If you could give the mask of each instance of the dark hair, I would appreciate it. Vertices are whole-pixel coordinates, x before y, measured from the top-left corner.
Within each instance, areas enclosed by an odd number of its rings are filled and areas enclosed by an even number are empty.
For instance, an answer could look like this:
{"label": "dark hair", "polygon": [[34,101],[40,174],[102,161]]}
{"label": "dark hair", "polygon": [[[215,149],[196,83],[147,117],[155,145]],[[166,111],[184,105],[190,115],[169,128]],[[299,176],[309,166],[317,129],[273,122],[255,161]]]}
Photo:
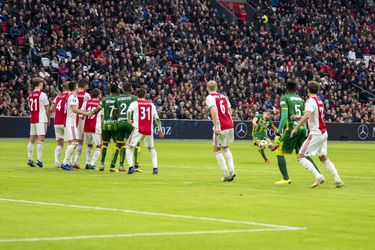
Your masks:
{"label": "dark hair", "polygon": [[140,98],[145,98],[146,94],[146,91],[143,89],[141,88],[137,90],[137,96]]}
{"label": "dark hair", "polygon": [[114,84],[113,83],[110,87],[110,92],[113,94],[117,94],[118,92],[118,86]]}
{"label": "dark hair", "polygon": [[65,91],[69,90],[69,81],[63,81],[62,87],[63,85],[63,91]]}
{"label": "dark hair", "polygon": [[76,90],[77,88],[77,82],[75,81],[70,81],[68,84],[69,90],[72,91]]}
{"label": "dark hair", "polygon": [[41,83],[45,82],[44,81],[42,78],[38,77],[37,77],[33,79],[33,84],[34,88],[38,87],[40,84]]}
{"label": "dark hair", "polygon": [[98,98],[101,93],[101,91],[97,88],[96,88],[92,90],[92,97],[94,98]]}
{"label": "dark hair", "polygon": [[78,83],[78,87],[83,89],[84,88],[88,85],[88,81],[84,78],[82,79],[80,79]]}
{"label": "dark hair", "polygon": [[132,85],[129,83],[125,83],[123,86],[123,91],[129,93],[132,91]]}
{"label": "dark hair", "polygon": [[297,86],[296,82],[292,81],[288,82],[286,84],[286,91],[289,92],[293,92],[297,90]]}
{"label": "dark hair", "polygon": [[308,84],[308,89],[311,94],[317,94],[320,88],[320,84],[318,82],[314,81],[309,81]]}

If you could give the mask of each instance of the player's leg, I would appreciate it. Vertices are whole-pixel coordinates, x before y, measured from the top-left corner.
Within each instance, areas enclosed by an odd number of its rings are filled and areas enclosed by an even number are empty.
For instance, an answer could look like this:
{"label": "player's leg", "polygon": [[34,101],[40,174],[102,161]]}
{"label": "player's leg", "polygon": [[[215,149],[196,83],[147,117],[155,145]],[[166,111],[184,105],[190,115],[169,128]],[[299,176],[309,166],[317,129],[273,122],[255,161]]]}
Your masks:
{"label": "player's leg", "polygon": [[256,146],[258,151],[262,157],[265,163],[268,163],[269,162],[265,154],[264,148],[260,146],[261,140],[259,138],[255,138],[254,145],[255,146]]}
{"label": "player's leg", "polygon": [[[297,152],[298,153],[302,147],[303,144],[307,138],[306,135],[306,131],[304,130],[300,130],[295,137],[297,140],[295,144],[295,152]],[[312,156],[305,156],[305,158],[311,162],[314,166],[316,170],[320,173],[320,171],[315,163],[311,157]]]}
{"label": "player's leg", "polygon": [[282,180],[275,182],[275,184],[291,184],[291,181],[288,174],[287,166],[285,157],[285,153],[292,152],[294,150],[290,148],[292,143],[291,141],[290,143],[290,134],[287,129],[281,138],[277,148],[276,153],[279,170],[283,178]]}
{"label": "player's leg", "polygon": [[[150,153],[151,158],[153,167],[153,174],[158,174],[158,166],[157,157],[157,153],[154,147],[154,139],[153,135],[149,135],[151,136],[144,136],[144,143],[147,148],[148,146],[148,149]],[[140,145],[140,143],[139,141],[137,145]]]}
{"label": "player's leg", "polygon": [[64,126],[60,125],[55,125],[55,129],[56,143],[56,147],[54,152],[54,156],[55,162],[56,167],[60,167],[60,160],[62,149],[64,145]]}
{"label": "player's leg", "polygon": [[83,144],[84,138],[84,133],[83,128],[84,130],[84,124],[83,120],[80,120],[78,126],[77,130],[78,132],[78,141],[77,139],[78,144],[76,148],[76,150],[75,159],[73,164],[73,168],[80,169],[79,163],[79,159],[82,153]]}
{"label": "player's leg", "polygon": [[37,131],[38,135],[37,152],[37,158],[36,165],[37,165],[41,168],[43,168],[42,157],[43,159],[44,148],[44,144],[46,131],[47,127],[47,123],[38,123]]}
{"label": "player's leg", "polygon": [[119,171],[116,167],[117,159],[119,155],[120,151],[122,147],[125,143],[124,139],[125,135],[125,133],[124,126],[121,124],[119,124],[117,129],[116,132],[115,138],[116,142],[116,144],[114,148],[114,151],[113,156],[111,161],[110,170],[112,172],[119,172]]}
{"label": "player's leg", "polygon": [[226,159],[232,179],[233,180],[236,175],[236,173],[234,165],[233,156],[229,148],[229,146],[234,140],[234,131],[232,130],[226,130],[224,135],[223,133],[223,141],[222,150],[223,154]]}
{"label": "player's leg", "polygon": [[104,171],[105,164],[105,160],[108,147],[109,143],[111,139],[111,132],[108,130],[103,130],[102,133],[102,143],[101,154],[100,167],[100,171]]}
{"label": "player's leg", "polygon": [[130,134],[126,148],[126,159],[129,167],[128,172],[128,174],[131,174],[135,172],[135,170],[133,164],[133,156],[132,151],[133,149],[143,137],[143,135],[139,133],[137,129],[133,129],[132,133]]}
{"label": "player's leg", "polygon": [[92,133],[84,133],[84,144],[88,145],[87,146],[86,155],[85,169],[89,169],[90,164],[91,160],[92,151],[93,147],[93,142]]}
{"label": "player's leg", "polygon": [[134,165],[136,172],[143,172],[143,171],[140,167],[140,162],[141,150],[140,143],[138,143],[137,146],[135,146],[133,150],[134,156]]}
{"label": "player's leg", "polygon": [[96,133],[94,133],[93,135],[92,133],[93,140],[93,144],[97,145],[96,146],[96,149],[93,155],[88,169],[94,170],[96,169],[95,165],[97,160],[99,159],[101,152],[101,148],[102,144],[101,139],[101,135]]}
{"label": "player's leg", "polygon": [[214,132],[213,137],[213,152],[217,160],[218,164],[222,171],[224,175],[221,180],[224,181],[230,181],[232,178],[228,170],[225,158],[222,152],[220,144],[220,135],[216,135]]}
{"label": "player's leg", "polygon": [[74,169],[70,166],[71,163],[71,159],[73,155],[74,151],[78,144],[76,135],[77,135],[76,127],[71,126],[67,126],[64,130],[64,139],[69,142],[69,144],[66,149],[64,158],[63,163],[61,166],[61,169],[70,171]]}
{"label": "player's leg", "polygon": [[36,131],[34,127],[35,124],[31,124],[30,132],[30,136],[29,141],[27,145],[28,159],[27,165],[31,167],[35,167],[36,166],[33,160],[33,158],[34,144],[37,139],[37,135]]}

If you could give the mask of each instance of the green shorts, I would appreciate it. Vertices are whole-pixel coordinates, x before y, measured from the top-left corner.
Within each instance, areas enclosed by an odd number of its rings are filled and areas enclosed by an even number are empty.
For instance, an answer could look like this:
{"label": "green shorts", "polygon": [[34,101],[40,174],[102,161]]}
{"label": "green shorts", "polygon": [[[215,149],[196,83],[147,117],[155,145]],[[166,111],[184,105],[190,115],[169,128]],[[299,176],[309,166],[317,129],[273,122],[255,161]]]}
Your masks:
{"label": "green shorts", "polygon": [[113,130],[102,130],[102,141],[104,142],[108,142],[108,144],[111,140],[112,139],[113,141],[117,141],[115,139],[115,132],[117,131]]}
{"label": "green shorts", "polygon": [[118,123],[118,128],[117,126],[116,134],[115,139],[116,137],[116,142],[120,143],[124,143],[126,137],[127,139],[133,130],[133,126],[130,124],[126,122],[121,122],[123,123]]}
{"label": "green shorts", "polygon": [[253,132],[252,135],[252,137],[254,145],[257,145],[255,144],[257,140],[265,140],[269,138],[265,133],[255,132]]}
{"label": "green shorts", "polygon": [[306,129],[299,129],[296,134],[292,137],[290,137],[291,131],[292,130],[285,130],[280,140],[279,147],[276,152],[277,155],[292,154],[294,150],[297,154],[298,153],[300,149],[306,138]]}

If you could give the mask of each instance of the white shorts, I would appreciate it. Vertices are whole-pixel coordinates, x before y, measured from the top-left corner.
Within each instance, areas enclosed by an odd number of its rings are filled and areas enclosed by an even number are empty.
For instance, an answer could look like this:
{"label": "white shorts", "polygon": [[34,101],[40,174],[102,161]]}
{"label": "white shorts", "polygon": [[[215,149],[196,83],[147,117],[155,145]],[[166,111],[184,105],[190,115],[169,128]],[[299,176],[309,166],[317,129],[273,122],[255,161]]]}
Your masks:
{"label": "white shorts", "polygon": [[77,140],[79,139],[78,136],[78,130],[76,126],[66,126],[64,129],[64,140],[67,141]]}
{"label": "white shorts", "polygon": [[82,141],[84,140],[84,120],[83,120],[80,118],[79,117],[78,128],[77,126],[78,132],[78,139]]}
{"label": "white shorts", "polygon": [[229,129],[227,130],[221,131],[217,136],[214,132],[213,137],[213,146],[218,147],[226,147],[230,144],[234,142],[234,131],[233,129]]}
{"label": "white shorts", "polygon": [[149,135],[140,134],[137,128],[134,128],[128,139],[128,140],[127,144],[132,147],[135,147],[143,138],[143,142],[145,146],[149,148],[153,148],[154,146],[154,139],[153,134]]}
{"label": "white shorts", "polygon": [[299,152],[299,154],[301,154],[307,156],[315,155],[322,156],[327,156],[327,145],[328,133],[326,132],[323,134],[310,134],[306,140],[304,142]]}
{"label": "white shorts", "polygon": [[41,136],[46,135],[47,127],[47,123],[43,123],[44,122],[40,123],[31,123],[30,126],[30,135],[33,136],[38,135],[36,136]]}
{"label": "white shorts", "polygon": [[56,140],[64,139],[64,125],[54,125],[55,134]]}
{"label": "white shorts", "polygon": [[102,144],[102,140],[101,135],[100,133],[84,133],[84,143],[87,144],[91,144],[100,145]]}

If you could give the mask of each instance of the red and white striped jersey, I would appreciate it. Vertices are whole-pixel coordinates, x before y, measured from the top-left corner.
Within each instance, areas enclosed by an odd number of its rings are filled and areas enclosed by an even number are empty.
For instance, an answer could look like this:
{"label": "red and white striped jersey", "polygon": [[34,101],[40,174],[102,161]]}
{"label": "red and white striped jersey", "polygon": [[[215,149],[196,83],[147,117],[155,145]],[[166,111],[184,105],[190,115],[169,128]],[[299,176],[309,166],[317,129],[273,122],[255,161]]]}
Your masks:
{"label": "red and white striped jersey", "polygon": [[54,125],[65,125],[66,117],[66,103],[69,96],[69,92],[65,92],[61,93],[55,98],[53,102],[55,105],[55,112]]}
{"label": "red and white striped jersey", "polygon": [[49,104],[48,98],[46,94],[45,93],[38,90],[33,90],[30,94],[28,98],[28,102],[30,110],[30,120],[32,124],[37,123],[47,123],[48,121],[47,113],[45,107],[45,106]]}
{"label": "red and white striped jersey", "polygon": [[[102,131],[101,127],[102,127],[101,117],[102,113],[102,110],[95,115],[89,118],[90,117],[85,117],[84,126],[84,132],[87,133],[101,133]],[[82,105],[81,110],[86,111],[90,111],[94,110],[98,107],[100,103],[100,99],[91,99],[86,102]]]}
{"label": "red and white striped jersey", "polygon": [[324,116],[324,104],[320,98],[316,96],[313,96],[306,101],[305,108],[305,112],[309,111],[312,113],[309,119],[308,120],[309,134],[322,134],[326,132],[326,126]]}
{"label": "red and white striped jersey", "polygon": [[77,93],[78,103],[79,101],[78,108],[79,109],[81,109],[83,104],[87,101],[91,99],[91,98],[90,94],[84,91],[80,91]]}
{"label": "red and white striped jersey", "polygon": [[216,107],[218,116],[219,124],[219,130],[222,131],[230,129],[233,129],[233,122],[229,112],[229,108],[231,108],[231,105],[229,101],[224,95],[217,93],[212,93],[206,97],[206,105],[207,105],[209,109],[214,106]]}
{"label": "red and white striped jersey", "polygon": [[78,122],[78,118],[77,114],[73,112],[72,107],[73,106],[77,106],[78,109],[79,102],[77,97],[76,94],[72,93],[70,93],[67,99],[66,108],[66,127],[72,127],[70,126],[77,127]]}
{"label": "red and white striped jersey", "polygon": [[159,117],[158,116],[155,106],[150,102],[146,100],[142,99],[141,99],[131,103],[129,107],[127,112],[133,112],[133,124],[132,122],[133,127],[138,129],[140,134],[147,135],[151,135],[153,130],[153,120]]}

